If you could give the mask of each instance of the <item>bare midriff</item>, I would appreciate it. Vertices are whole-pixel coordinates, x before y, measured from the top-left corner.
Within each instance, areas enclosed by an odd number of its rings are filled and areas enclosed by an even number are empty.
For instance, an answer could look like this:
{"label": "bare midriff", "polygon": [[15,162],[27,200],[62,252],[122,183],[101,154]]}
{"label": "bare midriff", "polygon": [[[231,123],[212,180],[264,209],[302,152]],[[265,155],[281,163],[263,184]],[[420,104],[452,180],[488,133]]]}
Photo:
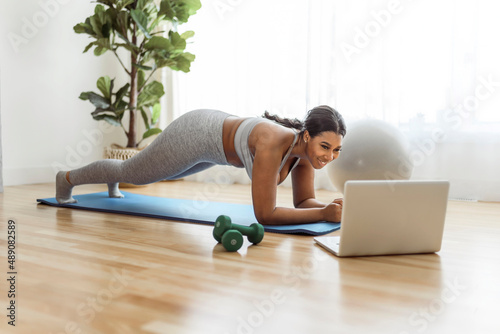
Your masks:
{"label": "bare midriff", "polygon": [[239,125],[246,119],[234,116],[229,116],[224,120],[223,127],[223,145],[226,158],[228,163],[236,167],[243,167],[243,164],[239,158],[236,152],[234,142],[235,135]]}

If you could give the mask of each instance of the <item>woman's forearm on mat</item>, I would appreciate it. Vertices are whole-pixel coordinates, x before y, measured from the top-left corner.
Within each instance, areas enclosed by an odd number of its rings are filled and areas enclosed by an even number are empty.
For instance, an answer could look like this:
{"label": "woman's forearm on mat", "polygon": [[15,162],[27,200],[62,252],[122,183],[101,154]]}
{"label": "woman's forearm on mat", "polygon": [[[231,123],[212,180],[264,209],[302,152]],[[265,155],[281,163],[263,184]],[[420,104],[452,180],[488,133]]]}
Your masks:
{"label": "woman's forearm on mat", "polygon": [[284,225],[293,224],[308,223],[312,223],[324,220],[324,213],[322,208],[294,208],[276,207],[273,212],[265,216],[257,217],[258,221],[262,224],[267,225]]}
{"label": "woman's forearm on mat", "polygon": [[309,198],[296,205],[296,208],[323,208],[327,205],[326,204],[319,201],[314,198]]}

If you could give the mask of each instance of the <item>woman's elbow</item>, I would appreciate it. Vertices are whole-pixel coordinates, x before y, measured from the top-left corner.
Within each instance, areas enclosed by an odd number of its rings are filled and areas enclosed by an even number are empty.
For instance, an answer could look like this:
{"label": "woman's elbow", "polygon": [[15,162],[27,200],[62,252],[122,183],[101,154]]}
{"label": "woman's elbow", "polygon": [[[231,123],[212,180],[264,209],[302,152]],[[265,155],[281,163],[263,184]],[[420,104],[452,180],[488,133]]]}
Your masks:
{"label": "woman's elbow", "polygon": [[294,201],[294,208],[301,208],[301,206],[304,202],[304,200],[299,202],[298,201]]}
{"label": "woman's elbow", "polygon": [[274,220],[273,212],[255,212],[255,215],[258,222],[259,223],[263,225],[275,225],[276,223],[275,218]]}
{"label": "woman's elbow", "polygon": [[303,208],[307,207],[307,205],[312,198],[310,197],[306,197],[308,198],[304,198],[294,199],[294,207],[297,208]]}

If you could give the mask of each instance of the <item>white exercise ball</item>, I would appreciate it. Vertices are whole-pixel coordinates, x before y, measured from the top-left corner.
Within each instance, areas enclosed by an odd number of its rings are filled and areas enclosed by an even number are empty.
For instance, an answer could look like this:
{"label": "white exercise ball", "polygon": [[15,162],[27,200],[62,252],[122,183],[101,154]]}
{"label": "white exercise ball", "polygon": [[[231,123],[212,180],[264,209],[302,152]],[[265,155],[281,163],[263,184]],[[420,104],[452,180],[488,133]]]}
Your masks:
{"label": "white exercise ball", "polygon": [[413,169],[413,165],[410,160],[409,142],[402,132],[394,126],[386,122],[379,120],[363,120],[347,124],[347,133],[342,143],[342,151],[337,159],[332,162],[328,165],[328,174],[332,183],[339,192],[343,193],[345,182],[349,180],[408,180],[411,176]]}

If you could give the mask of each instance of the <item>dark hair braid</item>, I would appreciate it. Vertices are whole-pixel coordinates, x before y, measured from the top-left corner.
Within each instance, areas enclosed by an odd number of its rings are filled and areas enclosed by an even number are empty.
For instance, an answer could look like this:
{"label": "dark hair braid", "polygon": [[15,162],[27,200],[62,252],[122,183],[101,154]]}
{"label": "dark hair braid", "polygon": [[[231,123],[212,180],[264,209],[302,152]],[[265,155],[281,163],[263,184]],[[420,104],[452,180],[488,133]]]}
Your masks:
{"label": "dark hair braid", "polygon": [[341,114],[334,109],[326,105],[320,105],[308,111],[305,121],[301,121],[297,119],[293,119],[283,118],[276,115],[271,115],[266,111],[262,117],[275,121],[277,123],[289,128],[293,128],[299,130],[302,134],[307,130],[310,136],[314,137],[323,132],[333,132],[341,135],[344,137],[346,134],[346,124]]}
{"label": "dark hair braid", "polygon": [[277,115],[273,114],[271,114],[267,111],[266,110],[264,114],[262,117],[269,119],[288,128],[293,128],[298,130],[302,132],[304,129],[304,123],[298,119],[297,118],[293,119],[283,118]]}

